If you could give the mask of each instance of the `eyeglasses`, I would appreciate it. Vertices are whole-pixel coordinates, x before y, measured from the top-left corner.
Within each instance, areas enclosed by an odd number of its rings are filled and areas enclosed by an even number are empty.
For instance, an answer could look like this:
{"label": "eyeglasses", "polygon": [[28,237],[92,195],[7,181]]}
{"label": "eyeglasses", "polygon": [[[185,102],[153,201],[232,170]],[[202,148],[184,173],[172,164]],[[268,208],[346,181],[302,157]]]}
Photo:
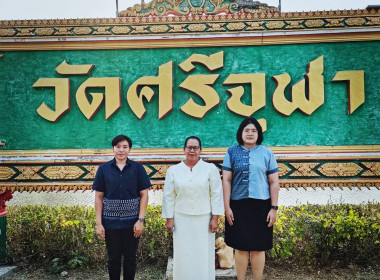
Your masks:
{"label": "eyeglasses", "polygon": [[185,149],[188,151],[194,150],[195,151],[199,151],[200,147],[198,146],[185,146]]}
{"label": "eyeglasses", "polygon": [[254,134],[259,132],[255,129],[249,130],[251,129],[244,129],[243,132],[248,133],[250,132]]}

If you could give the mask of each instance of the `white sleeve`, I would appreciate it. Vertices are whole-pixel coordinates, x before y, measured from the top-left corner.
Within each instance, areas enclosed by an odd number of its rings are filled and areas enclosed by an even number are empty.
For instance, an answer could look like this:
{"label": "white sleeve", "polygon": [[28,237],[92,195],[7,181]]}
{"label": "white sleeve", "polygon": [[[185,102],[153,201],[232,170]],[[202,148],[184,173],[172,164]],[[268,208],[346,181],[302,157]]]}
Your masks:
{"label": "white sleeve", "polygon": [[172,218],[174,217],[174,213],[176,196],[174,184],[174,177],[172,173],[172,168],[169,168],[167,171],[164,186],[163,198],[162,203],[162,217],[165,218]]}
{"label": "white sleeve", "polygon": [[219,172],[217,168],[214,164],[211,164],[210,177],[210,193],[211,205],[212,215],[223,215],[224,213],[223,191],[221,178]]}

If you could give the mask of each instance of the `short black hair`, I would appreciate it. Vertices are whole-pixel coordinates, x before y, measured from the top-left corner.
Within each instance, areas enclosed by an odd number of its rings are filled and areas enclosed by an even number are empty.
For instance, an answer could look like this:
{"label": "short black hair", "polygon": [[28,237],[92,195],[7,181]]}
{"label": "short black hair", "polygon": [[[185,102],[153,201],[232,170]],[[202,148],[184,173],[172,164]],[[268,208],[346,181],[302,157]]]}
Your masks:
{"label": "short black hair", "polygon": [[237,131],[236,138],[238,142],[240,145],[244,145],[243,139],[242,138],[242,134],[245,127],[250,124],[254,124],[258,132],[258,138],[256,144],[259,145],[263,142],[263,135],[262,128],[258,121],[254,118],[252,117],[248,117],[242,121]]}
{"label": "short black hair", "polygon": [[184,148],[185,150],[188,140],[193,139],[197,140],[199,143],[200,150],[202,148],[201,145],[201,140],[196,136],[190,136],[186,138],[184,145]]}
{"label": "short black hair", "polygon": [[132,148],[132,140],[127,136],[123,135],[119,135],[117,136],[113,139],[111,145],[112,143],[112,147],[114,147],[119,143],[126,140],[128,142],[129,146],[129,148]]}

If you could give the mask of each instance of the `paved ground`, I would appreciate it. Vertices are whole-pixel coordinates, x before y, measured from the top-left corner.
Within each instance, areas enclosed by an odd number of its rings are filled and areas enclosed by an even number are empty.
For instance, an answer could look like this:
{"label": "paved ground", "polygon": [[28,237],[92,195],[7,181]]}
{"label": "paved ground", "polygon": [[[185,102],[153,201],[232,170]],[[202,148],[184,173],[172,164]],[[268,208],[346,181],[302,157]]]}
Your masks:
{"label": "paved ground", "polygon": [[[264,280],[380,280],[380,266],[363,268],[357,267],[353,265],[343,268],[324,267],[322,268],[306,268],[308,267],[298,268],[290,265],[286,267],[266,267],[264,276]],[[90,280],[104,280],[108,279],[107,271],[103,268],[93,269],[95,268],[82,268],[68,271],[68,275],[64,277],[58,274],[53,274],[41,268],[17,268],[14,272],[3,277],[0,277],[1,280]],[[135,280],[164,280],[166,268],[150,266],[139,267]],[[252,280],[251,276],[248,274],[246,280]]]}

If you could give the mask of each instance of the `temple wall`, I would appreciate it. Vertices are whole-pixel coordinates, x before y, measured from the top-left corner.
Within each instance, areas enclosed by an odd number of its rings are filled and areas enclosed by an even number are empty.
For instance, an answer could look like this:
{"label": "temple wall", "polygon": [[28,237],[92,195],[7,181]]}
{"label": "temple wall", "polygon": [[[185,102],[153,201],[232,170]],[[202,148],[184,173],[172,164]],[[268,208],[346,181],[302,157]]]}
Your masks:
{"label": "temple wall", "polygon": [[221,5],[212,10],[199,7],[189,7],[191,13],[184,13],[186,7],[166,7],[167,13],[146,9],[139,13],[131,8],[119,18],[103,19],[0,21],[0,189],[4,192],[72,192],[89,190],[99,164],[112,158],[110,143],[115,135],[128,134],[134,142],[131,157],[144,165],[155,189],[161,189],[167,168],[181,160],[183,142],[187,136],[196,135],[202,139],[203,157],[220,168],[227,147],[236,144],[235,133],[243,117],[252,116],[258,119],[265,130],[263,143],[274,151],[280,170],[280,185],[285,190],[310,190],[315,191],[365,189],[377,193],[380,187],[380,115],[379,111],[380,95],[378,84],[380,57],[380,14],[378,10],[284,13],[273,10],[249,11]]}

